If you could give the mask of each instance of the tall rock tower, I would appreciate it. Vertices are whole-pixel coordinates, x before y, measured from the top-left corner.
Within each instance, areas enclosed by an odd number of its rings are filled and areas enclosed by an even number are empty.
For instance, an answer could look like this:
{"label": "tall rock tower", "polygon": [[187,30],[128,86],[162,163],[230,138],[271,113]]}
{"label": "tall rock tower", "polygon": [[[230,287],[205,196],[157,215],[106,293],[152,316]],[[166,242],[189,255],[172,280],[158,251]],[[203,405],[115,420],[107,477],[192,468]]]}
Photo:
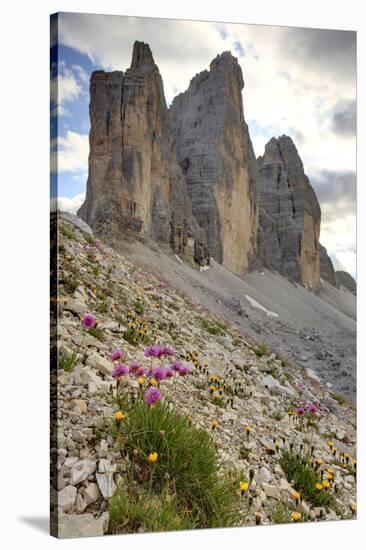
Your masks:
{"label": "tall rock tower", "polygon": [[217,261],[233,272],[239,274],[247,272],[256,254],[258,210],[257,205],[257,189],[258,169],[243,111],[242,91],[244,83],[241,69],[235,57],[229,52],[224,52],[211,62],[210,70],[201,72],[192,79],[188,89],[173,100],[170,110],[179,161],[185,175],[192,202],[194,215],[206,236],[210,255]]}
{"label": "tall rock tower", "polygon": [[317,289],[320,285],[320,249],[319,240],[321,213],[317,198],[308,178],[304,172],[303,164],[296,148],[291,138],[287,136],[273,138],[266,144],[264,156],[258,159],[260,170],[259,184],[260,192],[260,214],[259,219],[260,229],[258,233],[258,253],[264,265],[274,269],[293,280],[311,289]]}
{"label": "tall rock tower", "polygon": [[117,240],[130,233],[141,238],[169,244],[174,251],[189,260],[207,264],[208,256],[205,236],[194,218],[185,179],[177,159],[168,111],[165,100],[162,80],[149,46],[142,42],[134,42],[131,66],[125,73],[118,71],[111,72],[97,71],[92,74],[90,85],[90,116],[91,120],[89,166],[86,199],[78,213],[97,233],[110,236]]}

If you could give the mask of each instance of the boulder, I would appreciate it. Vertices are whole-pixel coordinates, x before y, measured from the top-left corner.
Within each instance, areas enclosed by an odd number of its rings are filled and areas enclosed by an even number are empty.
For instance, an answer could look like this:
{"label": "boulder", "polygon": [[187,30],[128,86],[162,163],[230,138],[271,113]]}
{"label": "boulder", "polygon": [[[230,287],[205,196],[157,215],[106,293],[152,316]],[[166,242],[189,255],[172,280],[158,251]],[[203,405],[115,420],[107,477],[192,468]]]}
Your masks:
{"label": "boulder", "polygon": [[116,485],[113,478],[113,472],[99,473],[98,471],[96,474],[96,478],[98,485],[100,491],[104,498],[111,498],[116,490]]}
{"label": "boulder", "polygon": [[85,459],[79,460],[72,466],[70,473],[70,485],[76,485],[82,482],[88,478],[92,474],[96,471],[96,463],[94,460]]}
{"label": "boulder", "polygon": [[77,491],[75,487],[71,485],[67,485],[67,486],[60,490],[57,494],[57,506],[61,512],[69,512],[74,506],[77,494]]}
{"label": "boulder", "polygon": [[113,365],[111,361],[103,357],[95,352],[93,352],[88,355],[85,364],[95,369],[104,375],[111,376],[113,369]]}
{"label": "boulder", "polygon": [[98,518],[94,518],[92,514],[88,513],[87,514],[73,515],[61,515],[58,520],[58,538],[78,538],[85,537],[102,536],[106,530],[106,518],[103,514]]}
{"label": "boulder", "polygon": [[262,381],[262,385],[268,388],[270,392],[274,394],[275,395],[286,395],[290,397],[295,397],[297,396],[297,392],[289,386],[284,386],[279,383],[272,375],[268,375],[264,377]]}
{"label": "boulder", "polygon": [[85,489],[83,497],[87,505],[92,504],[97,501],[100,497],[101,495],[97,484],[95,483],[90,483],[86,489]]}

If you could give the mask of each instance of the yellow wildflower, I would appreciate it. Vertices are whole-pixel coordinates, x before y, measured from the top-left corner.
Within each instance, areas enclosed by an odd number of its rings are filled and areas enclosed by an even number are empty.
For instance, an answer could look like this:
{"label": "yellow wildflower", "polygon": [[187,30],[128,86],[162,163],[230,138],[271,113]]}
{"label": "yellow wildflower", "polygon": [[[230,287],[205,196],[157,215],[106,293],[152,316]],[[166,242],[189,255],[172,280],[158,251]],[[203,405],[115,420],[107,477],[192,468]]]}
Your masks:
{"label": "yellow wildflower", "polygon": [[240,486],[241,494],[243,494],[247,491],[249,487],[249,483],[247,482],[240,481]]}
{"label": "yellow wildflower", "polygon": [[295,490],[292,494],[292,496],[296,502],[297,501],[300,499],[300,493],[296,491]]}
{"label": "yellow wildflower", "polygon": [[141,387],[144,384],[145,380],[143,376],[141,376],[137,378],[137,382]]}
{"label": "yellow wildflower", "polygon": [[320,491],[321,489],[322,491],[323,487],[322,483],[319,483],[319,482],[315,484],[315,488]]}
{"label": "yellow wildflower", "polygon": [[326,469],[327,473],[328,473],[332,475],[334,474],[334,470],[329,468]]}
{"label": "yellow wildflower", "polygon": [[301,518],[301,513],[297,512],[292,512],[291,516],[293,521],[296,522],[300,520]]}
{"label": "yellow wildflower", "polygon": [[251,426],[247,425],[245,427],[245,431],[248,433],[252,431],[252,430]]}
{"label": "yellow wildflower", "polygon": [[323,460],[321,458],[317,458],[316,461],[315,461],[317,465],[321,465],[323,464]]}
{"label": "yellow wildflower", "polygon": [[213,399],[217,400],[218,398],[219,400],[219,395],[216,391],[214,394],[213,392]]}
{"label": "yellow wildflower", "polygon": [[120,422],[120,421],[124,420],[126,416],[123,412],[119,410],[119,411],[116,412],[114,416],[116,421]]}
{"label": "yellow wildflower", "polygon": [[330,448],[334,447],[334,444],[331,440],[330,442],[329,440],[328,445]]}
{"label": "yellow wildflower", "polygon": [[158,383],[155,379],[151,378],[149,381],[150,385],[153,386],[157,386],[158,384]]}
{"label": "yellow wildflower", "polygon": [[328,480],[324,480],[323,479],[322,484],[324,488],[329,488],[330,486],[330,482]]}
{"label": "yellow wildflower", "polygon": [[211,425],[212,423],[212,429],[214,430],[219,424],[219,422],[215,419],[213,419]]}
{"label": "yellow wildflower", "polygon": [[150,453],[148,458],[149,462],[154,463],[156,462],[158,458],[158,453],[156,452],[152,452],[154,453]]}

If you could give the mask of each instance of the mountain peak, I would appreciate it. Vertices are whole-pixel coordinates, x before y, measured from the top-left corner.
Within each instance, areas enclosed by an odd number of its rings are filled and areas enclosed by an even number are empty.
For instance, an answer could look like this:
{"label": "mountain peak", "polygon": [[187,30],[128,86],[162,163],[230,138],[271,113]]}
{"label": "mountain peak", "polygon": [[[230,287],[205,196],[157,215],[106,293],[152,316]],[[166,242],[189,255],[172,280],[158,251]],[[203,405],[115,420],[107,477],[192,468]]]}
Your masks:
{"label": "mountain peak", "polygon": [[131,65],[131,69],[136,69],[145,66],[154,66],[155,62],[150,48],[149,44],[141,41],[134,41],[133,51]]}

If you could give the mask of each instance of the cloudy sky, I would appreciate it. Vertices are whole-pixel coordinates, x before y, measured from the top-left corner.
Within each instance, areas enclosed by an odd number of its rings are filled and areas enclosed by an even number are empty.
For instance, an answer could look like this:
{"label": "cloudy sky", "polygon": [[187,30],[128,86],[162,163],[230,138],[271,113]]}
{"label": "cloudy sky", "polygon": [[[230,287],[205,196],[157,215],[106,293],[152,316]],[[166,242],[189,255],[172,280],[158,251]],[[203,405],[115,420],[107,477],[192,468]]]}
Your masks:
{"label": "cloudy sky", "polygon": [[[209,66],[210,61],[219,53],[229,49],[238,59],[243,71],[245,84],[243,95],[245,117],[249,126],[256,156],[263,154],[264,145],[271,137],[286,134],[293,138],[304,164],[305,170],[318,196],[322,210],[321,242],[328,249],[336,269],[345,269],[355,276],[356,270],[356,32],[267,26],[78,14],[60,14],[57,37],[53,36],[51,54],[51,131],[53,148],[58,148],[58,194],[63,208],[75,211],[82,203],[86,187],[89,121],[88,111],[90,74],[95,69],[124,70],[130,65],[133,41],[138,40],[148,42],[163,78],[167,103],[178,93],[185,90],[193,76]],[[51,157],[51,171],[56,172],[55,158]],[[52,177],[53,185],[56,180],[55,172]]]}

